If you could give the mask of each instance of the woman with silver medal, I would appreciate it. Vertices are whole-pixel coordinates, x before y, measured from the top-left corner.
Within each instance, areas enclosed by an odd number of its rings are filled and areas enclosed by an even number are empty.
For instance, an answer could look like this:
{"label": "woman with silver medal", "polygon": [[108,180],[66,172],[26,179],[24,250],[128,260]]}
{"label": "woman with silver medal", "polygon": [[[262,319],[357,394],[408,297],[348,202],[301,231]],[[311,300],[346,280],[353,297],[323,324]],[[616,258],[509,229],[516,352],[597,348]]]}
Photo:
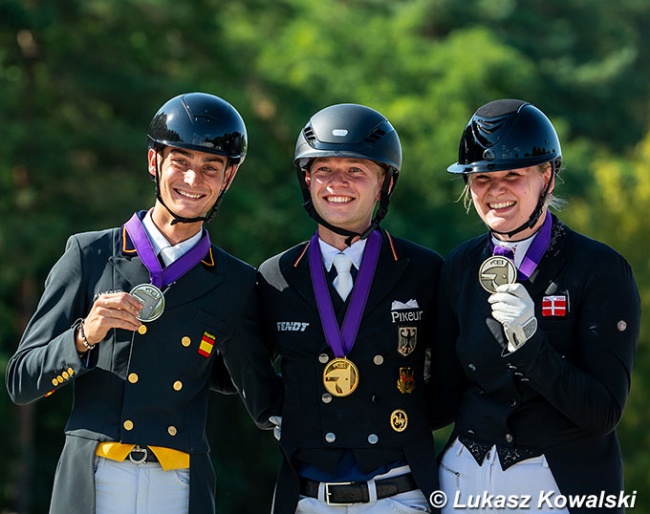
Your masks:
{"label": "woman with silver medal", "polygon": [[[434,356],[434,408],[456,424],[439,461],[442,513],[515,511],[565,513],[584,512],[570,502],[585,504],[603,495],[612,505],[623,489],[621,458],[615,429],[623,413],[630,386],[630,375],[639,333],[640,302],[632,270],[623,257],[605,245],[574,232],[548,210],[559,202],[552,195],[562,162],[561,144],[549,119],[537,108],[521,100],[503,99],[479,107],[466,126],[461,138],[458,161],[446,171],[464,176],[466,206],[472,205],[490,232],[460,245],[449,254],[443,269],[439,296],[437,352]],[[591,512],[623,512],[624,506],[615,505]]]}

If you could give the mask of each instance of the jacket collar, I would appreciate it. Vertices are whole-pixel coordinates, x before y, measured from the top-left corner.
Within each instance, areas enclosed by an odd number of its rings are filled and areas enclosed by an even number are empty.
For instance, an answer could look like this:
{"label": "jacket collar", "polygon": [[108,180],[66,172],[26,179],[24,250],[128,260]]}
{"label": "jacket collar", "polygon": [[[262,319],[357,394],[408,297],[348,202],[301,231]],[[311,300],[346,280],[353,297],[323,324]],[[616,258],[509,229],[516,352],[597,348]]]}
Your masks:
{"label": "jacket collar", "polygon": [[[395,242],[388,232],[382,230],[382,244],[375,274],[367,302],[364,315],[372,311],[383,298],[390,292],[406,271],[410,261],[409,257],[400,257],[396,248]],[[309,241],[296,247],[290,251],[280,264],[282,273],[289,285],[303,297],[307,303],[317,310],[317,304],[313,289],[309,267],[308,254]],[[333,296],[335,310],[343,304],[338,296]]]}
{"label": "jacket collar", "polygon": [[[170,287],[170,291],[165,294],[166,308],[189,302],[205,294],[210,290],[218,286],[224,279],[224,255],[219,249],[212,245],[200,266],[196,266],[190,270],[180,279]],[[113,256],[109,258],[114,268],[123,278],[131,288],[143,283],[150,283],[150,274],[138,256],[136,248],[123,225],[118,231],[115,242],[116,248]]]}
{"label": "jacket collar", "polygon": [[[121,230],[120,242],[121,252],[122,256],[137,256],[137,251],[134,244],[127,231],[125,225],[122,225]],[[199,262],[208,268],[214,268],[216,264],[213,252],[213,247],[211,247],[206,257]]]}

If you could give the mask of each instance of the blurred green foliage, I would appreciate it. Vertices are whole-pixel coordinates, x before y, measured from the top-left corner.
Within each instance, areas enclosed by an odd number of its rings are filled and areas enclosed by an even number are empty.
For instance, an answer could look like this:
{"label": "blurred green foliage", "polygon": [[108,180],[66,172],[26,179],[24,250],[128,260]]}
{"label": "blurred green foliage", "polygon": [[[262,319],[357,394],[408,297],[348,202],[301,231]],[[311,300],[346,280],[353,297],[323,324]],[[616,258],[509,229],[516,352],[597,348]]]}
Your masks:
{"label": "blurred green foliage", "polygon": [[[183,3],[166,0],[0,0],[0,215],[0,372],[4,369],[37,302],[48,270],[61,253],[68,234],[122,224],[134,210],[153,205],[153,187],[146,174],[146,131],[152,115],[171,95],[200,90],[220,95],[234,104],[246,120],[250,138],[250,152],[210,229],[215,242],[253,265],[309,236],[315,227],[301,209],[301,198],[291,163],[295,138],[311,114],[334,102],[364,103],[386,114],[401,135],[404,151],[403,172],[384,225],[391,231],[444,253],[483,229],[477,217],[455,202],[463,185],[443,171],[455,159],[463,125],[478,106],[496,98],[521,98],[536,104],[552,119],[562,139],[566,166],[556,191],[570,201],[560,216],[577,230],[614,246],[630,260],[637,277],[645,310],[650,303],[649,230],[645,210],[650,203],[650,179],[646,169],[650,154],[650,4],[644,0],[548,0],[541,2],[530,0],[275,0],[195,0]],[[70,403],[69,390],[42,402],[19,409],[0,393],[0,454],[0,512],[45,513]],[[279,455],[270,433],[257,431],[236,397],[215,397],[210,409],[210,434],[218,480],[217,503],[221,514],[268,512]],[[644,319],[630,400],[619,430],[624,454],[627,491],[638,490],[637,512],[650,512],[650,435],[650,412],[643,403],[650,390],[650,357],[647,352],[648,324]]]}

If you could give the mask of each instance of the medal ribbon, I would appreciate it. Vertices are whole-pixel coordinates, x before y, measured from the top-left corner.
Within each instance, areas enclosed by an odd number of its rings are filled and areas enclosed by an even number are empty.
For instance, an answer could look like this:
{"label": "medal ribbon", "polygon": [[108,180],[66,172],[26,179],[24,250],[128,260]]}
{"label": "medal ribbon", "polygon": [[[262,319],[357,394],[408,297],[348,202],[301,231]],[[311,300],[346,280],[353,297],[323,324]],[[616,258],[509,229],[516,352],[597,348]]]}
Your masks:
{"label": "medal ribbon", "polygon": [[311,238],[309,250],[309,259],[311,279],[326,340],[336,358],[344,358],[352,348],[356,339],[376,268],[381,246],[381,234],[377,231],[373,231],[368,238],[362,260],[342,326],[338,325],[325,275],[317,233]]}
{"label": "medal ribbon", "polygon": [[168,266],[163,268],[149,239],[138,215],[135,213],[125,225],[126,230],[133,242],[139,257],[144,265],[150,271],[151,282],[153,285],[160,288],[172,283],[182,276],[199,263],[207,254],[211,246],[211,243],[207,231],[204,231],[203,235],[197,244]]}
{"label": "medal ribbon", "polygon": [[[545,220],[528,249],[517,271],[518,280],[522,281],[527,280],[537,267],[549,245],[551,239],[552,217],[548,211]],[[494,244],[491,237],[489,243],[492,253],[494,253]]]}

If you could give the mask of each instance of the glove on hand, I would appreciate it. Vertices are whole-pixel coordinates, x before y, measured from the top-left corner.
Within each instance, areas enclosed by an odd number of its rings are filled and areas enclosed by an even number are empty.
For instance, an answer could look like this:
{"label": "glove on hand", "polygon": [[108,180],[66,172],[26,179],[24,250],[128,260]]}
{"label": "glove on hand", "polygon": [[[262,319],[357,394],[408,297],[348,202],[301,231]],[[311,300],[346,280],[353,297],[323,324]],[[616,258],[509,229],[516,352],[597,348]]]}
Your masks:
{"label": "glove on hand", "polygon": [[276,426],[273,429],[273,434],[277,441],[280,441],[281,435],[281,431],[282,417],[280,416],[270,416],[268,420]]}
{"label": "glove on hand", "polygon": [[492,309],[492,316],[503,325],[505,335],[508,341],[508,350],[512,352],[521,346],[536,332],[537,324],[534,308],[534,302],[523,285],[517,284],[505,284],[497,287],[496,291],[488,299]]}

